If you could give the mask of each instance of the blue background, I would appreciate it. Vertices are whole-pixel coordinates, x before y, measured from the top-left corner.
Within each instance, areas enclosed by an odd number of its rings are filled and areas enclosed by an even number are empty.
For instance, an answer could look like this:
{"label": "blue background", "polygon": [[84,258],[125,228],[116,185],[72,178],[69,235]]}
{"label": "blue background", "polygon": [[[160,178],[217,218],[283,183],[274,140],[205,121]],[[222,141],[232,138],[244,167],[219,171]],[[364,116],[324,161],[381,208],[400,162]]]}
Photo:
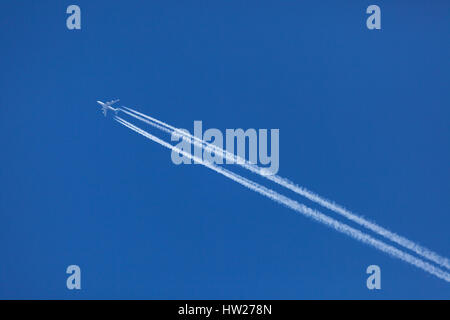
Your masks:
{"label": "blue background", "polygon": [[[173,165],[169,151],[102,116],[95,101],[121,98],[121,103],[179,127],[192,130],[194,120],[202,120],[204,128],[280,128],[280,174],[448,257],[449,253],[450,193],[450,82],[449,1],[441,1],[205,1],[76,1],[2,1],[0,7],[0,146],[0,298],[75,299],[105,298],[192,299],[244,298],[267,299],[352,298],[364,299],[395,298],[450,298],[450,286],[446,282],[295,213],[199,165]],[[382,291],[369,291],[366,287],[366,268],[373,263],[382,267]],[[372,3],[382,7],[382,30],[371,31],[366,28],[366,7]],[[82,291],[66,289],[66,266],[77,263],[82,269]],[[82,29],[73,31],[66,29],[66,7],[72,3],[81,6]]]}

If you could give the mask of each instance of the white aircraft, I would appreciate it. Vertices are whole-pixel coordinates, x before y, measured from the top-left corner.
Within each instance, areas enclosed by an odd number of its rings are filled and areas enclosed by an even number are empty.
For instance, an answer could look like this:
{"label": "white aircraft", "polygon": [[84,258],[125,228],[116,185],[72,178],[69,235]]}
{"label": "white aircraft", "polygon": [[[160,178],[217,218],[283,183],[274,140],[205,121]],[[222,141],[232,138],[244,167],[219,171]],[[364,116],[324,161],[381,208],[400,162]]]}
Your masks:
{"label": "white aircraft", "polygon": [[106,117],[107,111],[110,110],[114,111],[116,115],[118,114],[119,110],[119,108],[116,108],[110,107],[114,104],[120,100],[118,99],[116,100],[114,100],[104,103],[100,101],[98,101],[96,102],[102,106],[102,111],[105,117]]}

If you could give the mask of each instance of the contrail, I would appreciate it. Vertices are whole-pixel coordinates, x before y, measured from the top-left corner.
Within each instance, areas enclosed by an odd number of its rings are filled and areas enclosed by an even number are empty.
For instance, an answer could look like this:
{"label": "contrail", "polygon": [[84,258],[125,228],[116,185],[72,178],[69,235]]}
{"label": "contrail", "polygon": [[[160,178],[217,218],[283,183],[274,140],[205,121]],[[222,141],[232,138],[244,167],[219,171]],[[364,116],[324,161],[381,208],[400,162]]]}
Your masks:
{"label": "contrail", "polygon": [[450,260],[430,250],[373,222],[371,222],[341,206],[301,186],[299,186],[288,180],[277,175],[268,175],[266,169],[257,166],[238,156],[194,136],[170,125],[166,123],[127,107],[123,107],[135,114],[122,110],[127,114],[168,133],[176,132],[179,135],[190,139],[197,146],[201,147],[205,145],[212,149],[217,154],[224,154],[226,159],[234,162],[248,170],[282,186],[336,213],[341,215],[358,224],[397,244],[402,246],[431,261],[450,270]]}
{"label": "contrail", "polygon": [[[119,108],[119,110],[137,119],[147,123],[153,126],[154,127],[159,129],[169,134],[172,134],[173,130],[167,129],[165,126],[157,124],[158,123],[152,123],[147,120],[144,118],[132,113],[125,110],[121,108]],[[123,108],[127,108],[127,109],[129,108],[125,107]]]}
{"label": "contrail", "polygon": [[273,190],[265,187],[255,182],[245,178],[226,169],[217,166],[209,162],[206,162],[201,159],[186,152],[164,141],[117,116],[113,118],[121,124],[127,127],[149,139],[161,145],[200,163],[205,166],[246,187],[266,197],[308,217],[324,224],[361,242],[376,248],[392,256],[402,260],[450,283],[450,274],[431,264],[402,251],[394,247],[374,238],[369,235],[338,221],[285,196],[280,194]]}

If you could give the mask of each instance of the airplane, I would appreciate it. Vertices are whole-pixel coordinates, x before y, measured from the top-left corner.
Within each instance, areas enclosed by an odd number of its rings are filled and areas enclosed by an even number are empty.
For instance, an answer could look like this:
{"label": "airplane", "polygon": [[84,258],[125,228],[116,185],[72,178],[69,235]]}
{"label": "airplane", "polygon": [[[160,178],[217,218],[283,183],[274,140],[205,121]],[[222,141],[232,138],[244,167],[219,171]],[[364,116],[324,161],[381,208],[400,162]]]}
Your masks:
{"label": "airplane", "polygon": [[106,117],[107,111],[110,110],[114,111],[116,115],[117,115],[120,109],[121,108],[116,108],[110,107],[114,104],[120,100],[118,99],[116,100],[114,100],[104,103],[100,101],[98,101],[96,102],[102,106],[102,111],[105,117]]}

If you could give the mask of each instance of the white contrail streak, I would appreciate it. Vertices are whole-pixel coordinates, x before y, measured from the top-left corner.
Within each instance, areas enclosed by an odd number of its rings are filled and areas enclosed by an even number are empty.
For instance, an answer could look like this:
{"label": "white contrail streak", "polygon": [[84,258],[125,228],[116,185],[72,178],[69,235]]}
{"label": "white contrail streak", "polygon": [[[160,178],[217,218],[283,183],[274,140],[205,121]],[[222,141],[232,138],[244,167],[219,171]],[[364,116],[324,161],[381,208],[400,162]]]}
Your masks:
{"label": "white contrail streak", "polygon": [[[120,111],[124,112],[124,113],[133,117],[139,120],[147,123],[158,129],[159,129],[171,135],[174,130],[167,129],[165,126],[157,124],[158,123],[152,123],[144,118],[120,108]],[[126,108],[125,106],[124,108]]]}
{"label": "white contrail streak", "polygon": [[185,156],[192,160],[194,160],[232,180],[293,210],[324,224],[359,241],[376,248],[392,256],[402,260],[450,283],[450,274],[431,264],[402,251],[394,247],[374,238],[369,235],[338,221],[289,198],[259,184],[209,162],[206,162],[201,159],[186,152],[164,141],[137,127],[121,118],[116,116],[114,119],[121,124],[127,127],[149,139],[161,145]]}
{"label": "white contrail streak", "polygon": [[168,124],[144,114],[130,108],[124,107],[135,114],[122,110],[126,113],[146,123],[164,131],[170,134],[175,131],[179,135],[190,139],[197,146],[201,146],[205,145],[212,149],[217,154],[224,154],[226,159],[234,162],[248,170],[282,186],[314,202],[319,204],[328,209],[333,211],[362,226],[384,237],[389,240],[402,246],[429,260],[434,262],[450,270],[450,260],[430,250],[373,222],[371,222],[328,199],[324,198],[313,192],[303,187],[299,186],[288,180],[277,175],[268,175],[265,169],[250,163],[246,160],[227,151],[183,131]]}

